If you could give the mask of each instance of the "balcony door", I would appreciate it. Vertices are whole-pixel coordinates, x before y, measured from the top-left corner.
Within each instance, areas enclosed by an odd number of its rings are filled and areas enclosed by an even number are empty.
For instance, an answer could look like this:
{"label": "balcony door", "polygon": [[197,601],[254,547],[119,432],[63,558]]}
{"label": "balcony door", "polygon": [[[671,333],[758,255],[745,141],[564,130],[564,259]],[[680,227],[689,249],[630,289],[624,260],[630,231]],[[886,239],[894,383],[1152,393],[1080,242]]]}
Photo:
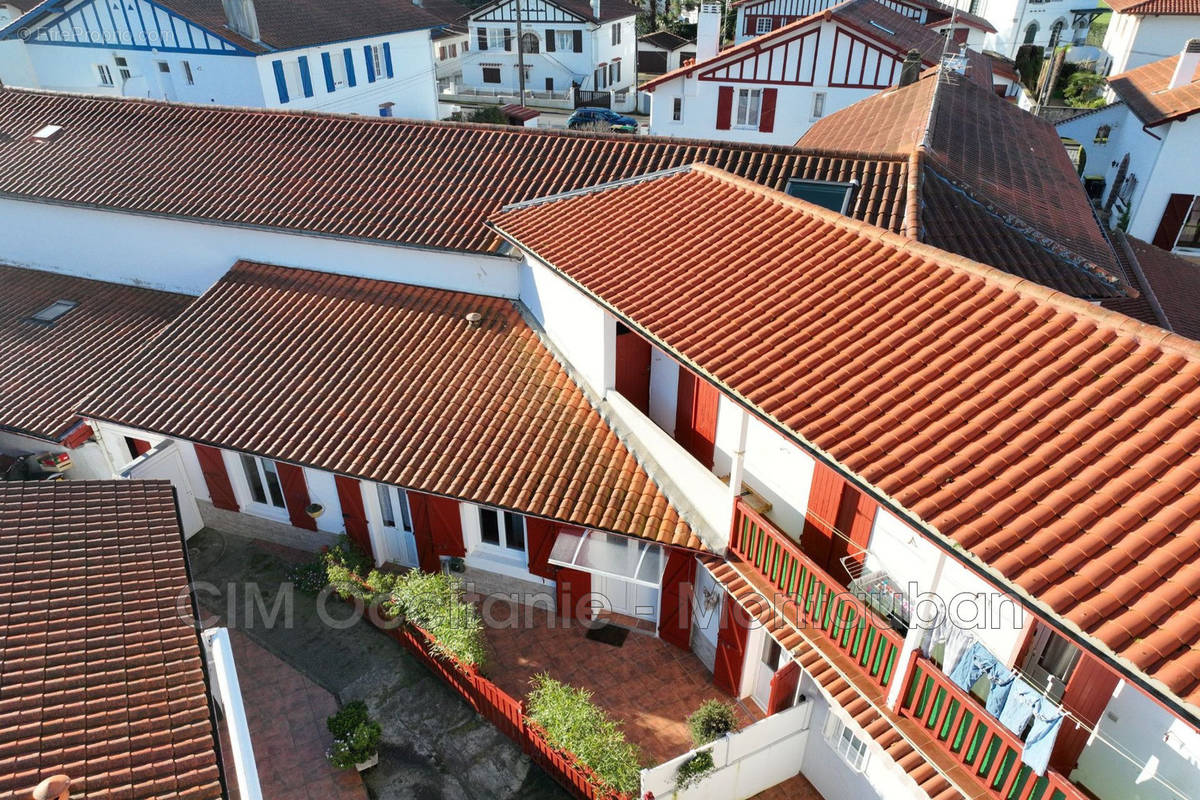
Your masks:
{"label": "balcony door", "polygon": [[651,354],[651,346],[649,342],[620,323],[616,325],[616,350],[615,389],[628,401],[649,417],[650,404]]}
{"label": "balcony door", "polygon": [[381,561],[390,562],[412,567],[418,566],[418,559],[411,515],[407,494],[403,489],[391,485],[376,484],[377,495],[382,527],[382,553],[378,554]]}

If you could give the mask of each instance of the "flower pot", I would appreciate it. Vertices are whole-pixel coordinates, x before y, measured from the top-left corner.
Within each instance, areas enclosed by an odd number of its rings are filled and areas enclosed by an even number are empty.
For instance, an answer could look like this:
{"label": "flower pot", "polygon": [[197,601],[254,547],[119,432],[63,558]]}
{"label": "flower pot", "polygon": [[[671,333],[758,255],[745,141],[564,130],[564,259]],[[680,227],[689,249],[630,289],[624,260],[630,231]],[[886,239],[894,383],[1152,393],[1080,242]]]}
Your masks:
{"label": "flower pot", "polygon": [[355,767],[358,772],[362,772],[378,764],[379,758],[378,753],[374,753],[371,757],[364,761],[355,764]]}

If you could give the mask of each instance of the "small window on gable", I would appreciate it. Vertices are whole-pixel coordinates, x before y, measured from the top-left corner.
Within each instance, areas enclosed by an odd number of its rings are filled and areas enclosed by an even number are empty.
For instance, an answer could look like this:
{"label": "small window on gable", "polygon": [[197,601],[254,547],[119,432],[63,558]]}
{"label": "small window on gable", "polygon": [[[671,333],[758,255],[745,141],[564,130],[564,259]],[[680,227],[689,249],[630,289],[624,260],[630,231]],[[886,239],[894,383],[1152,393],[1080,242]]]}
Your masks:
{"label": "small window on gable", "polygon": [[1094,139],[1094,143],[1100,144],[1107,143],[1111,132],[1111,125],[1100,125],[1097,129]]}
{"label": "small window on gable", "polygon": [[756,23],[756,33],[759,34],[769,33],[773,28],[773,21],[771,17],[767,16],[762,16],[757,18]]}
{"label": "small window on gable", "polygon": [[819,119],[824,116],[825,110],[826,92],[814,92],[813,96],[812,115],[813,120]]}
{"label": "small window on gable", "polygon": [[77,306],[78,302],[67,300],[58,300],[33,314],[30,319],[37,322],[46,323],[53,323]]}
{"label": "small window on gable", "polygon": [[788,181],[785,189],[786,193],[796,198],[805,200],[821,207],[843,214],[848,212],[858,185],[857,180],[846,183],[793,178]]}
{"label": "small window on gable", "polygon": [[186,60],[181,62],[187,86],[194,85],[194,77],[190,63]]}

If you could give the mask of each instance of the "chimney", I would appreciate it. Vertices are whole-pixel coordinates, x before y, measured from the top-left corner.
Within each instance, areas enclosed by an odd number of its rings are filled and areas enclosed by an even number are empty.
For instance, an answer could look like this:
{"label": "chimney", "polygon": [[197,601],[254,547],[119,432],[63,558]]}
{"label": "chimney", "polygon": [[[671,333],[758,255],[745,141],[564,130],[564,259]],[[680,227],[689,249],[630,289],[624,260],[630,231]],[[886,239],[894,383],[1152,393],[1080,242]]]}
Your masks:
{"label": "chimney", "polygon": [[591,6],[594,17],[598,20],[600,19],[600,0],[591,0]]}
{"label": "chimney", "polygon": [[910,49],[907,53],[902,64],[899,85],[901,87],[907,86],[917,81],[920,75],[922,66],[922,55],[920,51],[915,49]]}
{"label": "chimney", "polygon": [[696,63],[700,63],[717,55],[720,48],[722,6],[718,3],[705,2],[700,5],[698,16],[696,43]]}
{"label": "chimney", "polygon": [[67,775],[59,774],[46,779],[39,783],[31,795],[32,800],[68,800],[71,780]]}
{"label": "chimney", "polygon": [[228,27],[235,32],[253,41],[260,41],[260,34],[254,0],[221,0],[226,15]]}
{"label": "chimney", "polygon": [[1190,84],[1196,77],[1197,67],[1200,67],[1200,39],[1193,38],[1188,40],[1181,54],[1173,75],[1168,85],[1169,90]]}

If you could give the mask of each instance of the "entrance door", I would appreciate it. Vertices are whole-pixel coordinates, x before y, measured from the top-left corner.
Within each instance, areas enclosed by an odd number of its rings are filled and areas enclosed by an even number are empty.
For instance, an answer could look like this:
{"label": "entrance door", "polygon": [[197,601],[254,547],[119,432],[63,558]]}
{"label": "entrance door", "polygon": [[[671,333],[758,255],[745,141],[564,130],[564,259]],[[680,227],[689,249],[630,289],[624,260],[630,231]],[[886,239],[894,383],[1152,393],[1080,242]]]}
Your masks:
{"label": "entrance door", "polygon": [[763,637],[764,641],[760,652],[753,692],[753,699],[765,713],[768,709],[772,686],[772,681],[780,664],[781,656],[781,649],[778,643],[769,635],[764,632]]}
{"label": "entrance door", "polygon": [[382,560],[413,567],[417,566],[418,561],[411,514],[406,492],[398,487],[380,484],[376,484],[377,496],[382,524]]}
{"label": "entrance door", "polygon": [[592,591],[595,597],[603,603],[605,608],[617,614],[657,624],[658,598],[659,590],[600,573],[594,573],[592,577]]}

